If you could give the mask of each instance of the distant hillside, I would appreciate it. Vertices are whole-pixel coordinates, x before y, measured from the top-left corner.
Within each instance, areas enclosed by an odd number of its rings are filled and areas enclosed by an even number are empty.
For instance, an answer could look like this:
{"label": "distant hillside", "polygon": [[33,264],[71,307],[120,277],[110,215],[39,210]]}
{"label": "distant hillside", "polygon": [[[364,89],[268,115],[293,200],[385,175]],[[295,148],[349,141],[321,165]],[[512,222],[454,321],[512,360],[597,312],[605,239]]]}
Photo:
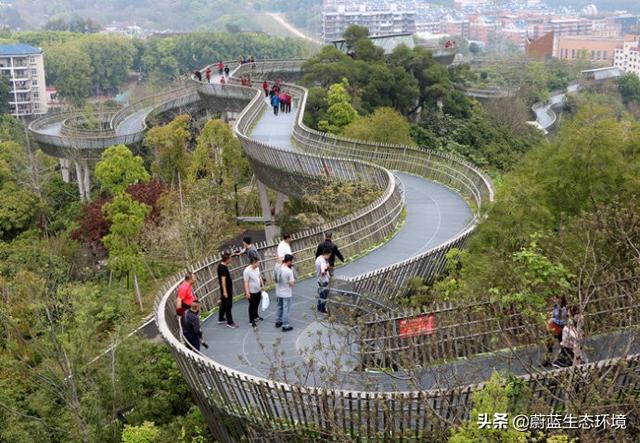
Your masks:
{"label": "distant hillside", "polygon": [[264,12],[286,12],[289,20],[297,26],[318,32],[322,0],[298,0],[294,1],[274,0],[88,0],[22,0],[14,2],[11,7],[0,7],[0,23],[11,28],[34,29],[44,26],[47,22],[58,19],[68,20],[74,17],[90,18],[103,25],[108,25],[113,22],[134,22],[142,27],[159,30],[192,31],[196,29],[215,31],[235,30],[262,31],[273,34],[278,26],[264,20]]}

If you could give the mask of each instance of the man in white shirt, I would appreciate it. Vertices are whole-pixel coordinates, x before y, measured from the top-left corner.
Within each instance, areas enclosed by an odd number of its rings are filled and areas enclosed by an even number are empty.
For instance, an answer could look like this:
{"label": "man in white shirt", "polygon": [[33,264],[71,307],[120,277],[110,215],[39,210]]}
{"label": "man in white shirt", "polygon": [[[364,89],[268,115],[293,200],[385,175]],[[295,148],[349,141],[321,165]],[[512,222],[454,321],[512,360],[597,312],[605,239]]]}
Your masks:
{"label": "man in white shirt", "polygon": [[322,253],[315,259],[315,264],[318,284],[319,288],[318,290],[319,298],[317,304],[318,311],[322,313],[327,313],[326,304],[326,299],[328,295],[327,287],[328,287],[330,279],[330,275],[329,271],[330,267],[329,263],[329,259],[331,255],[331,250],[327,248],[322,251]]}
{"label": "man in white shirt", "polygon": [[292,330],[293,328],[289,323],[289,315],[292,298],[292,288],[294,287],[295,281],[293,270],[291,268],[293,260],[293,256],[291,254],[287,254],[283,257],[283,261],[279,271],[276,275],[276,294],[278,307],[276,323],[275,324],[276,328],[282,327],[282,331],[286,332]]}
{"label": "man in white shirt", "polygon": [[290,234],[284,234],[282,241],[278,244],[277,251],[277,259],[278,263],[282,263],[286,255],[293,255],[290,245],[292,239]]}
{"label": "man in white shirt", "polygon": [[256,327],[256,320],[263,320],[258,314],[258,309],[261,299],[261,292],[263,288],[263,281],[261,277],[259,266],[260,262],[258,258],[254,257],[251,260],[249,265],[243,270],[243,279],[245,296],[249,302],[249,318],[251,326]]}

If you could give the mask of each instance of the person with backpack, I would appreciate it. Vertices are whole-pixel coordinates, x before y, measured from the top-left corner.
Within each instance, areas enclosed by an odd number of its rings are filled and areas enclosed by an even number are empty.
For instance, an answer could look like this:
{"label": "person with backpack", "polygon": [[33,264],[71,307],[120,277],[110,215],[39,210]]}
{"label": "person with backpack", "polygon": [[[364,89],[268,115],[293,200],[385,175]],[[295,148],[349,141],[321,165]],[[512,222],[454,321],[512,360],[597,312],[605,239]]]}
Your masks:
{"label": "person with backpack", "polygon": [[344,262],[344,258],[336,244],[332,242],[332,232],[325,232],[325,240],[318,245],[315,256],[319,257],[325,249],[329,249],[331,252],[330,256],[328,260],[329,266],[329,274],[333,276],[333,272],[335,265],[335,261],[336,257],[342,262]]}
{"label": "person with backpack", "polygon": [[188,343],[194,350],[199,351],[201,345],[208,349],[208,345],[202,340],[202,333],[199,313],[200,311],[200,302],[196,298],[192,303],[189,310],[185,312],[185,314],[181,322],[183,336]]}
{"label": "person with backpack", "polygon": [[542,365],[547,367],[553,354],[554,343],[555,345],[556,340],[559,344],[562,340],[563,334],[563,329],[565,326],[568,318],[567,301],[566,296],[554,296],[554,304],[551,318],[548,323],[548,329],[550,333],[549,339],[547,341],[546,355]]}
{"label": "person with backpack", "polygon": [[193,73],[194,77],[199,81],[202,81],[202,75],[200,71],[198,70],[194,70]]}
{"label": "person with backpack", "polygon": [[278,94],[274,93],[274,94],[271,98],[271,106],[273,107],[274,115],[278,116],[278,112],[280,107],[280,99]]}
{"label": "person with backpack", "polygon": [[230,70],[228,66],[226,64],[224,68],[223,72],[224,70],[224,75],[225,77],[229,77],[229,74]]}
{"label": "person with backpack", "polygon": [[329,259],[331,255],[331,249],[327,248],[322,251],[322,252],[315,260],[316,273],[318,286],[318,295],[317,310],[322,313],[327,313],[326,304],[326,300],[328,296],[328,288],[330,280],[329,263]]}
{"label": "person with backpack", "polygon": [[222,60],[220,60],[217,66],[218,67],[218,71],[219,75],[223,75],[224,70],[225,66],[225,65]]}
{"label": "person with backpack", "polygon": [[292,269],[292,265],[294,257],[290,254],[286,254],[281,265],[277,266],[274,275],[274,280],[276,284],[276,293],[278,309],[275,325],[276,329],[282,327],[282,331],[286,332],[293,329],[289,322],[289,316],[292,298],[292,289],[295,284],[295,280],[294,273]]}

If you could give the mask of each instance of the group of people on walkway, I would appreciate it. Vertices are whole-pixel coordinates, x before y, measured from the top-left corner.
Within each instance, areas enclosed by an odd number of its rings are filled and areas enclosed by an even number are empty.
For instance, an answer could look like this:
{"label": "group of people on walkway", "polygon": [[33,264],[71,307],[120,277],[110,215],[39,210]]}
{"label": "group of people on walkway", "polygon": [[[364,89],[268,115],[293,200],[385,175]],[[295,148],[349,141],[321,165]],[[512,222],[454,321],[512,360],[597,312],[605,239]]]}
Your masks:
{"label": "group of people on walkway", "polygon": [[[550,336],[547,345],[545,358],[543,362],[543,366],[563,367],[576,366],[582,363],[582,346],[584,339],[584,318],[577,306],[568,306],[566,297],[563,295],[554,298],[554,304],[552,313],[548,325]],[[552,361],[555,341],[560,344],[560,352],[557,358]]]}
{"label": "group of people on walkway", "polygon": [[[218,324],[223,324],[232,329],[236,329],[240,326],[234,322],[232,312],[234,289],[230,266],[233,257],[245,254],[249,263],[242,271],[243,291],[248,303],[249,324],[256,329],[259,322],[264,320],[258,311],[264,296],[265,282],[260,267],[262,258],[250,237],[245,237],[242,242],[242,249],[232,254],[223,252],[217,270],[217,277],[220,290],[220,299],[218,315]],[[293,297],[293,289],[296,283],[296,274],[294,266],[294,256],[291,248],[292,238],[291,234],[285,234],[277,247],[277,257],[273,272],[277,308],[275,322],[275,326],[285,332],[293,330],[290,314]],[[202,340],[202,333],[199,315],[200,311],[200,302],[194,294],[193,287],[196,281],[195,274],[188,272],[177,290],[176,313],[180,318],[183,337],[193,349],[199,351],[201,346],[208,347]],[[315,268],[318,288],[317,307],[318,313],[329,314],[326,304],[331,276],[332,276],[336,257],[344,263],[344,258],[336,245],[332,242],[332,232],[326,232],[324,241],[319,244],[316,251]]]}
{"label": "group of people on walkway", "polygon": [[287,113],[291,112],[292,102],[292,96],[287,92],[282,90],[282,80],[278,79],[271,87],[266,80],[263,82],[262,87],[266,97],[273,108],[274,115],[278,115],[279,112]]}

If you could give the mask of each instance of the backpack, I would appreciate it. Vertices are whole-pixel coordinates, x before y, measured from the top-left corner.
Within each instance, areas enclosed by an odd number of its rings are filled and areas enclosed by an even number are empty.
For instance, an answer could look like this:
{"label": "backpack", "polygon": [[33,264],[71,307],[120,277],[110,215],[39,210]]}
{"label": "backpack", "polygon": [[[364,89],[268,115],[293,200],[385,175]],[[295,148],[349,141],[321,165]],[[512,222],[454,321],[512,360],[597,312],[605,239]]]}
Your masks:
{"label": "backpack", "polygon": [[279,283],[282,274],[281,270],[281,266],[283,266],[279,263],[276,263],[276,264],[273,271],[273,278],[275,283]]}

